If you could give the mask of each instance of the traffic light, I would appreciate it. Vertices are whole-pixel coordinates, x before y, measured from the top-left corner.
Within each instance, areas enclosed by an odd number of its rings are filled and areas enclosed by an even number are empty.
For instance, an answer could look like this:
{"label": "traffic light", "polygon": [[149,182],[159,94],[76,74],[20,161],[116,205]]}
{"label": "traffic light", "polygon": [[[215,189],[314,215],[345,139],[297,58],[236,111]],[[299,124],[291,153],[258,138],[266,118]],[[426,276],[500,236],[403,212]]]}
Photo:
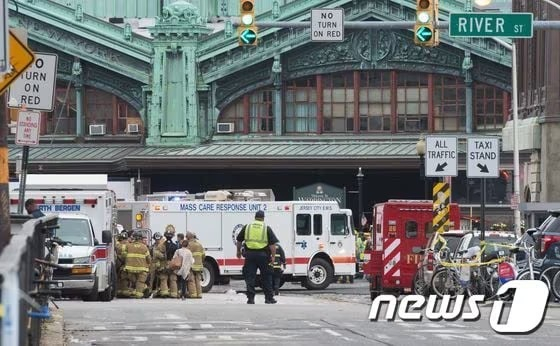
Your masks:
{"label": "traffic light", "polygon": [[436,25],[438,22],[438,0],[416,0],[417,4],[416,19],[416,23],[414,29],[414,38],[415,44],[428,47],[433,47],[439,45],[439,34]]}
{"label": "traffic light", "polygon": [[242,46],[248,45],[257,46],[257,28],[255,24],[255,10],[254,6],[255,0],[240,0],[240,18],[241,22],[238,28],[239,45]]}

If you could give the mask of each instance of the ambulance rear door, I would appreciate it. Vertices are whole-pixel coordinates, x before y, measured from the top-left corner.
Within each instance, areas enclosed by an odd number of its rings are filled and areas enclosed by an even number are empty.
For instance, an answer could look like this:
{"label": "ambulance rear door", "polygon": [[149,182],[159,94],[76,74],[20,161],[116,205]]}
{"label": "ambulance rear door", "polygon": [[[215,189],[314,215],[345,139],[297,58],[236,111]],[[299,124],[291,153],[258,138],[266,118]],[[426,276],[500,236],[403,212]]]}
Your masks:
{"label": "ambulance rear door", "polygon": [[293,266],[293,273],[296,275],[307,275],[310,259],[314,253],[321,250],[325,250],[326,245],[321,236],[324,232],[328,232],[330,225],[327,227],[330,222],[330,217],[326,217],[322,214],[322,210],[315,210],[316,205],[313,203],[294,203],[293,223],[294,240],[292,247],[293,258],[289,264]]}
{"label": "ambulance rear door", "polygon": [[356,271],[355,240],[350,222],[351,218],[351,213],[346,213],[340,210],[337,205],[323,205],[323,217],[327,223],[326,231],[328,238],[328,251],[333,261],[334,265],[335,275],[354,275]]}

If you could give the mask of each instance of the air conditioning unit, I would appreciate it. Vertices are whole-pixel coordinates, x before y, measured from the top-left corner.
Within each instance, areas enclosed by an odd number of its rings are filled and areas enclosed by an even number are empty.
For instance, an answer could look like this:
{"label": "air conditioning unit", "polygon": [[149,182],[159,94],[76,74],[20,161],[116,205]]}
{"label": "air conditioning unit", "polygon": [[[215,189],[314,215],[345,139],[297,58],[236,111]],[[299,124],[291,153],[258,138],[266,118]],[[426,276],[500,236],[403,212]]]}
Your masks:
{"label": "air conditioning unit", "polygon": [[89,135],[93,135],[91,136],[98,135],[105,135],[105,125],[103,124],[97,124],[95,125],[89,125]]}
{"label": "air conditioning unit", "polygon": [[233,133],[234,131],[234,123],[218,123],[217,126],[217,133]]}
{"label": "air conditioning unit", "polygon": [[127,124],[127,133],[131,134],[135,134],[139,133],[139,126],[140,125],[131,123],[132,124]]}

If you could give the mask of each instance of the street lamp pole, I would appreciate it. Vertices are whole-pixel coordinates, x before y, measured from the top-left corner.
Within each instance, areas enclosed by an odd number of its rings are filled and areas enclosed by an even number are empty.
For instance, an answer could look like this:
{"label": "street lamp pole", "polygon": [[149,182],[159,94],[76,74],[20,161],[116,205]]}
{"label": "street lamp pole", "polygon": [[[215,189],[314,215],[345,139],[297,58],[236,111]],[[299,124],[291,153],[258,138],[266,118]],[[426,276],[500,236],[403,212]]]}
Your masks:
{"label": "street lamp pole", "polygon": [[[363,183],[364,175],[362,172],[362,168],[360,167],[359,166],[358,173],[356,176],[358,184],[358,221],[360,225],[361,226],[362,225],[363,209]],[[361,228],[360,226],[360,231],[362,228],[362,226]]]}
{"label": "street lamp pole", "polygon": [[416,144],[416,148],[417,154],[418,154],[420,159],[419,166],[420,179],[424,181],[424,199],[428,200],[432,199],[430,198],[429,183],[429,178],[425,176],[425,160],[424,160],[426,149],[426,144],[425,140],[423,136],[422,136]]}

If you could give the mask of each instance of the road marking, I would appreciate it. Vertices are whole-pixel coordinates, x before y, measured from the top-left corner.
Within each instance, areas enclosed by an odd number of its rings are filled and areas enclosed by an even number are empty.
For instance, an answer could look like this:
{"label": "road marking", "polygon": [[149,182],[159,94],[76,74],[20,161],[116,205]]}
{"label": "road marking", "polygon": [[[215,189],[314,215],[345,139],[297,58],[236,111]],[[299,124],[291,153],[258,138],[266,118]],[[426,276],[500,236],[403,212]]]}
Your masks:
{"label": "road marking", "polygon": [[330,329],[323,329],[323,331],[327,332],[327,333],[332,335],[335,336],[339,337],[343,335],[341,334],[340,334]]}
{"label": "road marking", "polygon": [[200,323],[200,327],[203,329],[209,329],[213,328],[213,325],[212,324],[208,324],[202,323],[201,325]]}
{"label": "road marking", "polygon": [[320,324],[315,323],[307,321],[304,322],[307,324],[309,325],[307,326],[314,327],[320,327]]}
{"label": "road marking", "polygon": [[174,328],[181,329],[192,329],[192,327],[188,324],[180,324],[178,325]]}
{"label": "road marking", "polygon": [[203,340],[207,339],[207,336],[205,335],[194,335],[194,338],[197,340]]}
{"label": "road marking", "polygon": [[447,323],[446,325],[453,328],[466,328],[466,326],[464,325],[453,323]]}
{"label": "road marking", "polygon": [[460,339],[473,340],[486,340],[488,339],[484,337],[477,334],[465,334],[461,335],[445,334],[433,334],[436,336],[442,338],[440,339],[448,340],[452,340],[456,338]]}
{"label": "road marking", "polygon": [[94,325],[93,330],[106,330],[108,329],[104,326],[95,326]]}
{"label": "road marking", "polygon": [[174,335],[164,335],[160,337],[163,339],[177,339],[178,337]]}
{"label": "road marking", "polygon": [[497,335],[493,335],[497,338],[503,339],[506,340],[517,340],[513,338],[506,335],[495,334]]}
{"label": "road marking", "polygon": [[167,319],[169,320],[176,319],[180,319],[184,320],[184,318],[178,315],[174,314],[164,314],[163,317],[163,319]]}
{"label": "road marking", "polygon": [[375,334],[378,339],[390,339],[392,338],[384,334]]}
{"label": "road marking", "polygon": [[128,330],[133,330],[137,329],[137,326],[131,325],[126,325],[128,326],[123,326],[123,329]]}
{"label": "road marking", "polygon": [[233,340],[233,337],[229,335],[218,335],[218,339],[225,340]]}

